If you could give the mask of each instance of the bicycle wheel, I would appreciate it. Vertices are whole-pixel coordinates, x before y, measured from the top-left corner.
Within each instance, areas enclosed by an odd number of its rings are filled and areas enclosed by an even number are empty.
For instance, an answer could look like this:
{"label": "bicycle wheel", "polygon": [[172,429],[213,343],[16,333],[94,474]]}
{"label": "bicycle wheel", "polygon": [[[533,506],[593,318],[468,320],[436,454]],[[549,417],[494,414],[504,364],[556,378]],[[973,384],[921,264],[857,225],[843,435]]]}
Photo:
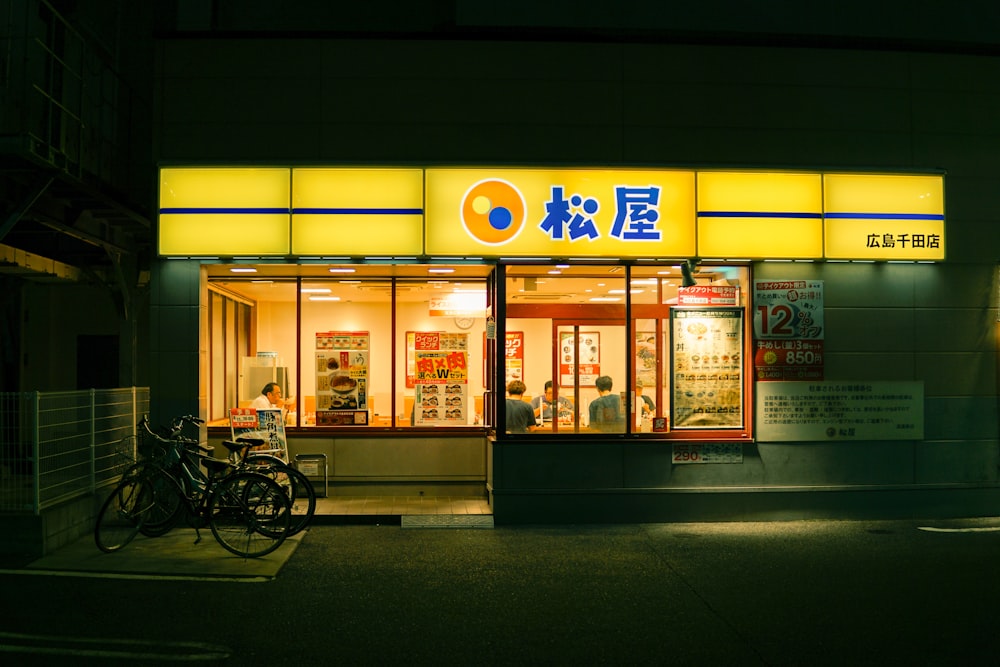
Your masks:
{"label": "bicycle wheel", "polygon": [[270,460],[262,458],[258,459],[251,455],[245,461],[250,465],[262,466],[260,471],[274,479],[285,489],[290,501],[292,515],[289,530],[289,536],[296,534],[305,528],[313,518],[316,506],[316,494],[313,485],[303,473],[290,465],[278,464]]}
{"label": "bicycle wheel", "polygon": [[184,512],[184,505],[181,495],[181,490],[176,482],[166,471],[157,469],[147,472],[147,480],[153,495],[153,501],[152,506],[140,528],[140,532],[146,537],[158,537],[166,534],[176,526]]}
{"label": "bicycle wheel", "polygon": [[124,480],[115,488],[103,504],[98,514],[94,534],[97,547],[102,551],[109,553],[119,550],[131,542],[139,531],[152,504],[153,499],[151,490],[142,477],[133,476]]}
{"label": "bicycle wheel", "polygon": [[278,483],[266,476],[254,473],[237,473],[219,481],[209,500],[207,510],[208,522],[212,532],[219,544],[232,553],[245,557],[260,557],[272,552],[280,546],[287,537],[291,514],[289,501],[285,491]]}

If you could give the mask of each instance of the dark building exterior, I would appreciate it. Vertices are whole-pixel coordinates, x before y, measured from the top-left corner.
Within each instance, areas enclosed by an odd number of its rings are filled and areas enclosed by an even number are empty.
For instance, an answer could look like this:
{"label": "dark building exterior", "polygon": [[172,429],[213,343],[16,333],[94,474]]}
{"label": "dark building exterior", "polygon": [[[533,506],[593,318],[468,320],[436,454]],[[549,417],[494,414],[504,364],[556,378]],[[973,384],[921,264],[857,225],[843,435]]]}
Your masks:
{"label": "dark building exterior", "polygon": [[[985,19],[999,10],[984,4],[977,15],[924,16],[894,2],[855,25],[848,7],[830,17],[732,7],[729,12],[573,8],[573,12],[526,3],[486,9],[478,3],[395,3],[375,9],[303,2],[274,13],[269,4],[168,2],[149,15],[152,104],[132,121],[131,156],[148,136],[153,150],[124,173],[69,169],[50,151],[41,162],[30,113],[13,128],[4,186],[13,196],[4,240],[76,267],[55,245],[29,247],[33,225],[58,230],[60,243],[76,243],[87,229],[102,251],[83,271],[120,309],[98,319],[134,336],[119,347],[121,383],[149,383],[156,418],[195,412],[210,420],[209,441],[228,435],[230,412],[256,396],[250,368],[269,368],[298,402],[285,421],[290,452],[327,455],[337,493],[487,493],[498,523],[989,513],[996,498],[998,464],[996,166],[1000,48]],[[689,202],[691,243],[649,253],[608,245],[614,232],[551,252],[524,239],[493,241],[495,251],[455,236],[478,215],[519,211],[500,189],[473,198],[482,183],[504,182],[521,195],[527,218],[565,193],[569,212],[608,213],[608,200],[587,199],[586,185],[622,193],[654,182],[664,225],[667,202]],[[756,324],[766,286],[784,284],[821,285],[822,358],[780,384],[764,376],[767,337]],[[521,376],[535,397],[549,378],[570,405],[566,419],[521,436],[503,432],[503,386]],[[849,403],[883,391],[870,407],[911,414],[901,433],[839,424],[817,438],[796,409],[833,411],[833,401],[809,402],[807,385]],[[909,231],[878,232],[879,252],[837,255],[835,220],[850,217],[940,223],[935,256],[923,260]],[[734,313],[733,345],[695,355],[697,321],[686,329],[688,278],[717,297],[716,322]],[[23,312],[81,300],[74,285],[40,289],[20,276],[15,283]],[[625,419],[602,430],[589,407],[605,374],[613,376]],[[936,208],[893,207],[894,182],[941,183]],[[705,230],[726,217],[747,220],[745,237],[724,254],[708,254],[713,247]],[[458,351],[466,373],[449,385],[424,378],[421,363]],[[790,217],[823,226],[815,250],[784,250],[784,242],[809,235],[783,225]],[[483,293],[483,307],[453,308],[432,293],[437,287]],[[19,386],[50,388],[58,381],[23,361],[13,363]],[[636,379],[658,405],[648,428],[632,412]],[[44,175],[56,171],[78,202],[53,214],[54,192]],[[33,359],[46,347],[23,324],[18,359]],[[791,437],[764,399],[790,402]],[[839,207],[840,183],[868,206],[864,212]],[[584,296],[599,287],[617,289],[603,307]],[[254,245],[274,223],[279,248]],[[91,336],[75,316],[62,330]],[[688,389],[702,422],[685,413]],[[524,345],[522,357],[505,355],[511,340]],[[96,147],[80,151],[79,164],[95,161]],[[311,303],[319,289],[340,303]],[[532,221],[556,241],[545,216]],[[81,203],[97,191],[106,205]],[[48,144],[73,145],[50,131]]]}

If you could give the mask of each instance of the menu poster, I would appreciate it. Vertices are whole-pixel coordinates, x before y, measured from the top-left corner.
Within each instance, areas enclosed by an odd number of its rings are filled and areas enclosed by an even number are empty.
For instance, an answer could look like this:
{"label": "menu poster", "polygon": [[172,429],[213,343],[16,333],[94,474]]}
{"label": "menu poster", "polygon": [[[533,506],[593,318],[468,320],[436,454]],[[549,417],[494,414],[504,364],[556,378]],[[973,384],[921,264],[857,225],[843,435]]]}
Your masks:
{"label": "menu poster", "polygon": [[316,374],[316,425],[352,425],[367,424],[368,399],[369,393],[368,381],[369,375],[370,337],[368,332],[321,332],[316,334],[315,370]]}
{"label": "menu poster", "polygon": [[559,358],[560,386],[568,387],[577,385],[574,378],[575,370],[579,371],[579,386],[584,387],[595,386],[596,380],[600,375],[600,334],[596,332],[581,332],[576,340],[573,333],[561,332],[559,336]]}
{"label": "menu poster", "polygon": [[275,455],[288,463],[287,447],[282,410],[278,409],[259,410],[252,408],[230,408],[230,414],[231,436],[234,441],[241,437],[251,438],[264,440],[264,445],[253,448],[253,452],[261,452]]}
{"label": "menu poster", "polygon": [[671,308],[672,343],[671,352],[671,366],[673,373],[673,388],[671,392],[671,421],[673,429],[742,428],[744,419],[743,409],[742,353],[743,347],[743,310],[739,308],[692,308]]}
{"label": "menu poster", "polygon": [[642,332],[637,331],[635,343],[636,357],[636,371],[635,375],[637,382],[641,382],[643,387],[656,388],[656,370],[657,360],[656,355],[655,332],[650,331]]}
{"label": "menu poster", "polygon": [[415,353],[414,358],[415,381],[414,422],[415,426],[454,425],[467,424],[470,413],[468,382],[468,334],[461,334],[437,332],[414,332]]}

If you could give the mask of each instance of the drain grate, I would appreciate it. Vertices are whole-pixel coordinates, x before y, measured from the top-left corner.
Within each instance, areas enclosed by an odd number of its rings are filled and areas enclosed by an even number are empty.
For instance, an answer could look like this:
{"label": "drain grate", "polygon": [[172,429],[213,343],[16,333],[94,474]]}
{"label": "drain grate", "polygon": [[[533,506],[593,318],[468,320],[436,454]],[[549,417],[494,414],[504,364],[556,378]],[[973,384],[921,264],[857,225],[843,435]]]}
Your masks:
{"label": "drain grate", "polygon": [[401,519],[401,528],[461,528],[494,529],[493,515],[403,515]]}

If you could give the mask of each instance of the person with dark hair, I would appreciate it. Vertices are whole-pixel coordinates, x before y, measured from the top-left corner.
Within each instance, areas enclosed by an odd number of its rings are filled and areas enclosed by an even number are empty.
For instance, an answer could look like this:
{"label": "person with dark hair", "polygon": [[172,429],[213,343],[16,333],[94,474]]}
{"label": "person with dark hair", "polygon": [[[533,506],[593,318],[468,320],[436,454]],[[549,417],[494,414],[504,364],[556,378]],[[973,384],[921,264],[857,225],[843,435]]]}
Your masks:
{"label": "person with dark hair", "polygon": [[260,395],[255,398],[249,407],[260,410],[265,409],[281,409],[284,405],[281,387],[277,383],[269,382],[262,389]]}
{"label": "person with dark hair", "polygon": [[539,419],[543,422],[553,420],[553,404],[558,402],[558,409],[557,413],[560,418],[567,419],[572,417],[573,413],[573,404],[567,399],[562,396],[558,396],[558,401],[553,400],[554,391],[553,382],[550,380],[545,382],[544,387],[544,395],[533,398],[531,404],[535,417]]}
{"label": "person with dark hair", "polygon": [[517,379],[508,384],[507,389],[509,396],[506,400],[506,433],[528,433],[535,424],[534,414],[529,403],[523,400],[523,395],[526,389],[525,384]]}
{"label": "person with dark hair", "polygon": [[598,398],[591,402],[589,407],[590,423],[591,427],[607,431],[617,430],[624,423],[621,407],[621,400],[619,396],[611,393],[613,382],[609,376],[604,375],[597,378],[595,384],[599,394]]}

